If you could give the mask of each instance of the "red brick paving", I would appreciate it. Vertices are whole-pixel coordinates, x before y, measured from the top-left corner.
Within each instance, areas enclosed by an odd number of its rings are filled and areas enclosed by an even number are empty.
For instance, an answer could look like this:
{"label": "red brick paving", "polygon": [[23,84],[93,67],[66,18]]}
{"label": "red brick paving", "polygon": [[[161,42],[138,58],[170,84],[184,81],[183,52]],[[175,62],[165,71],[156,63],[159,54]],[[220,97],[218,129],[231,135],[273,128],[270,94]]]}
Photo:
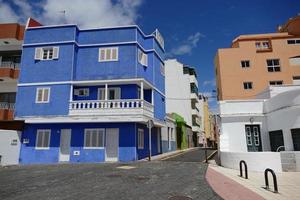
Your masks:
{"label": "red brick paving", "polygon": [[208,167],[206,174],[206,180],[215,192],[221,197],[226,200],[263,200],[264,198],[254,192],[250,190],[233,180],[216,171],[210,167]]}

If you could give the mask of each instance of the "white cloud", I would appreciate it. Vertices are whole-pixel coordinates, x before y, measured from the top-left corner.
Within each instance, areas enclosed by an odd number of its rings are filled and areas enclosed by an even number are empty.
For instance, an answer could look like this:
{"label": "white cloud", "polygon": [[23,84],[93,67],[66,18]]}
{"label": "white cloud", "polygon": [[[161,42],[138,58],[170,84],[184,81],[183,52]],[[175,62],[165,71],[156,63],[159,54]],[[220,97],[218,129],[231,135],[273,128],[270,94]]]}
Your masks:
{"label": "white cloud", "polygon": [[137,11],[143,0],[90,0],[86,1],[80,0],[46,0],[39,3],[31,4],[26,1],[18,0],[13,0],[12,3],[18,8],[18,12],[14,11],[8,3],[4,3],[0,0],[0,21],[11,21],[24,23],[28,17],[33,17],[45,25],[55,24],[70,23],[78,24],[82,28],[88,28],[108,26],[127,25],[135,23],[138,17]]}
{"label": "white cloud", "polygon": [[198,32],[194,34],[189,36],[184,42],[177,47],[171,49],[170,55],[180,55],[189,54],[191,53],[193,48],[197,47],[198,43],[200,39],[205,37],[206,36],[199,32]]}
{"label": "white cloud", "polygon": [[208,85],[212,86],[216,86],[216,82],[215,79],[211,79],[213,80],[207,80],[203,82],[203,86],[210,86]]}
{"label": "white cloud", "polygon": [[18,16],[13,10],[8,3],[6,3],[1,0],[0,1],[0,23],[7,23],[16,22],[20,20],[20,18]]}

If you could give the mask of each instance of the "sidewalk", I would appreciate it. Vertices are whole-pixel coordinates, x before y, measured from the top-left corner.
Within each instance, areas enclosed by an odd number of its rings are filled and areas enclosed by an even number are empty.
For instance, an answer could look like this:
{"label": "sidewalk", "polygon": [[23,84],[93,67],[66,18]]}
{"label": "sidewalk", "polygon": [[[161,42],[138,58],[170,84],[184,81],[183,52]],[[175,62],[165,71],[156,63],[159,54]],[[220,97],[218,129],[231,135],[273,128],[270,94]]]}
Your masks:
{"label": "sidewalk", "polygon": [[[201,147],[193,147],[191,148],[184,149],[182,150],[178,150],[174,151],[161,154],[153,156],[151,158],[152,161],[163,160],[176,156],[177,156],[184,153],[189,151],[193,151],[198,149]],[[142,161],[148,161],[148,158],[144,158],[146,159],[139,160]]]}
{"label": "sidewalk", "polygon": [[[288,172],[276,173],[278,185],[278,194],[266,190],[261,187],[265,187],[264,173],[258,172],[248,172],[249,179],[246,179],[239,177],[239,171],[222,167],[210,163],[207,173],[207,180],[218,195],[225,199],[250,199],[254,200],[258,199],[283,200],[300,200],[300,172]],[[270,188],[273,192],[273,181],[271,176],[269,173],[269,182]],[[218,180],[215,179],[220,179],[218,184],[214,183]]]}

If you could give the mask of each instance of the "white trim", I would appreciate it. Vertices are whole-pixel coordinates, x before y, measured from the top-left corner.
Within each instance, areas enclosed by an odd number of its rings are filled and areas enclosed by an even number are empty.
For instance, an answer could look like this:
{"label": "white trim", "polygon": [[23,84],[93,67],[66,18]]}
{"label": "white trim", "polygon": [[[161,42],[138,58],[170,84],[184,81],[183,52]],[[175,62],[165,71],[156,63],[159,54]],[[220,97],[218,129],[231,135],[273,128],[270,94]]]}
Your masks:
{"label": "white trim", "polygon": [[[84,131],[84,140],[83,149],[104,149],[105,147],[105,140],[104,142],[105,136],[105,128],[85,128]],[[97,133],[98,134],[102,133],[99,131],[103,131],[102,134],[102,144],[103,142],[102,146],[94,147],[90,146],[86,146],[86,135],[87,131],[95,131],[96,129]]]}
{"label": "white trim", "polygon": [[70,81],[52,82],[46,82],[28,83],[22,83],[17,85],[18,87],[29,86],[38,86],[51,85],[70,84],[95,84],[116,83],[137,82],[137,83],[141,81],[142,81],[158,92],[164,97],[165,97],[165,94],[155,87],[150,83],[146,80],[142,78],[137,78],[133,79],[122,79],[104,80],[97,80],[79,81]]}
{"label": "white trim", "polygon": [[[36,134],[35,149],[38,150],[46,150],[50,149],[51,139],[51,129],[38,129],[36,130]],[[38,140],[38,136],[40,133],[44,133],[43,134],[47,131],[49,131],[48,141],[49,143],[48,142],[48,147],[37,147]]]}
{"label": "white trim", "polygon": [[[49,103],[50,101],[50,92],[51,88],[49,87],[39,87],[37,88],[36,89],[36,98],[35,103],[41,104],[42,103]],[[49,90],[48,91],[47,101],[42,100],[44,99],[44,92],[45,90]],[[40,90],[42,90],[42,99],[40,102],[38,99],[38,95]]]}
{"label": "white trim", "polygon": [[[104,47],[102,48],[103,47],[99,48],[98,53],[98,62],[112,62],[120,60],[118,59],[119,57],[118,58],[119,52],[119,48],[117,47]],[[104,51],[104,59],[101,59],[101,51]],[[115,50],[116,52],[116,58],[113,58],[113,53],[111,53]],[[110,52],[110,58],[107,58],[107,53],[108,49]]]}

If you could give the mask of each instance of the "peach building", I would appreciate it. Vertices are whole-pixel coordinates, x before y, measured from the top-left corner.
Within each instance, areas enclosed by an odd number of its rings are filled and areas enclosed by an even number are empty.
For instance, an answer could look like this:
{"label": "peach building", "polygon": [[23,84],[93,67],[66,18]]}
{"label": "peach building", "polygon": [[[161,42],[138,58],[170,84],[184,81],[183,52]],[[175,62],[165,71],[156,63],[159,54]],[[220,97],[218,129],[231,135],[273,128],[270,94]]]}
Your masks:
{"label": "peach building", "polygon": [[17,85],[19,74],[19,66],[21,58],[24,30],[24,26],[14,23],[12,24],[0,24],[0,120],[13,120],[14,108],[16,95]]}
{"label": "peach building", "polygon": [[260,93],[270,85],[279,85],[300,84],[300,16],[298,16],[288,20],[288,22],[282,26],[278,27],[278,32],[274,33],[249,35],[242,35],[234,39],[230,48],[218,49],[215,59],[215,69],[217,85],[218,100],[243,99],[253,99]]}

